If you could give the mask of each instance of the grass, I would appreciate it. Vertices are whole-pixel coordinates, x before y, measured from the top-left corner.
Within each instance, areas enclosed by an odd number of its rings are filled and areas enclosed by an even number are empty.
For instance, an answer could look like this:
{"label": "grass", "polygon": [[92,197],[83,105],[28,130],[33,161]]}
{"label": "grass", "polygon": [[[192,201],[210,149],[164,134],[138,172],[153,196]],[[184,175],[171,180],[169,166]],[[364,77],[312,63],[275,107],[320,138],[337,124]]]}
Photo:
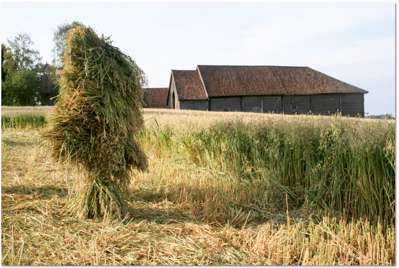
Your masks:
{"label": "grass", "polygon": [[42,115],[46,116],[50,114],[52,110],[53,106],[2,106],[1,108],[1,112],[2,116],[11,116],[9,117],[25,116],[29,115],[30,116],[42,116]]}
{"label": "grass", "polygon": [[7,116],[2,116],[2,129],[12,128],[17,129],[32,128],[36,128],[45,127],[47,124],[46,117],[42,115],[40,116],[32,116],[26,115],[24,116],[11,117]]}
{"label": "grass", "polygon": [[[155,149],[159,155],[163,155],[167,158],[178,156],[192,163],[193,168],[198,167],[214,173],[204,182],[218,197],[220,202],[214,206],[220,210],[230,204],[241,209],[241,203],[262,207],[270,206],[272,200],[281,200],[273,205],[283,209],[285,205],[285,194],[289,195],[291,203],[296,207],[315,205],[331,212],[345,212],[346,216],[357,218],[366,217],[374,224],[381,222],[384,227],[395,223],[394,197],[395,191],[395,121],[379,120],[370,120],[341,117],[307,116],[290,116],[234,113],[220,117],[218,113],[175,115],[166,113],[157,115],[156,121],[148,121],[146,131],[141,133],[141,143],[147,146],[146,151]],[[178,200],[187,199],[191,201],[199,200],[197,196],[189,197],[181,197],[180,190],[169,195]],[[220,215],[229,215],[227,209]]]}
{"label": "grass", "polygon": [[33,107],[23,107],[3,106],[1,110],[2,115],[1,126],[3,131],[7,129],[20,129],[31,128],[33,129],[47,127],[47,121],[46,116],[50,114],[52,110],[51,106]]}
{"label": "grass", "polygon": [[[138,137],[149,159],[149,172],[135,172],[130,187],[133,193],[129,200],[129,216],[122,221],[110,220],[107,216],[102,220],[87,219],[80,220],[66,212],[64,207],[69,201],[68,191],[70,180],[79,178],[80,174],[64,169],[48,158],[48,153],[41,144],[38,129],[7,129],[2,131],[2,265],[395,265],[395,225],[372,220],[349,211],[344,213],[334,205],[328,204],[324,206],[309,199],[305,186],[312,181],[302,178],[303,185],[289,184],[298,179],[293,171],[289,171],[281,167],[279,172],[271,172],[277,165],[272,162],[256,162],[259,157],[250,157],[255,151],[243,150],[256,143],[265,121],[271,124],[270,129],[279,126],[294,130],[293,121],[308,120],[306,125],[296,126],[296,131],[304,131],[311,122],[332,128],[335,118],[317,117],[302,117],[245,113],[212,113],[145,109],[144,116],[146,128]],[[344,129],[355,134],[370,133],[370,140],[374,134],[361,119],[341,119]],[[389,133],[390,126],[380,120],[366,120],[383,133]],[[389,149],[388,143],[383,151],[389,159],[394,159],[394,149]],[[244,128],[249,124],[255,127],[241,132],[232,130]],[[350,146],[353,150],[366,144],[359,142]],[[306,171],[298,167],[296,172],[300,178]],[[325,193],[332,195],[335,189],[332,185]],[[321,174],[327,173],[330,169],[320,166]],[[278,152],[284,155],[285,144],[280,146]],[[295,159],[295,153],[285,156]],[[239,125],[226,126],[234,121]],[[386,143],[376,143],[375,148]],[[372,152],[372,145],[366,151]],[[219,128],[224,131],[215,132]]]}

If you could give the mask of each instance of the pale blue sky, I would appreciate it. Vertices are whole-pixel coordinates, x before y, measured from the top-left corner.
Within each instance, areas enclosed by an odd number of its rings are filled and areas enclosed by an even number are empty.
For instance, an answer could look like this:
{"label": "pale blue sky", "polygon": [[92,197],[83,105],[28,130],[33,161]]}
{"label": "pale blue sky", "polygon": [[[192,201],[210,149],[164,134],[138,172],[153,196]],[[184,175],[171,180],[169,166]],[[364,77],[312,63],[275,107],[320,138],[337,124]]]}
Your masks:
{"label": "pale blue sky", "polygon": [[322,3],[313,2],[305,3],[275,3],[271,2],[241,3],[212,3],[208,2],[196,3],[175,2],[171,3],[162,2],[154,3],[123,2],[117,3],[93,2],[81,3],[77,2],[63,3],[40,2],[11,3],[3,2],[1,6],[1,33],[2,43],[14,38],[18,33],[28,32],[35,43],[34,48],[40,51],[44,62],[51,62],[51,55],[53,32],[59,24],[76,20],[94,28],[99,35],[111,36],[113,44],[132,57],[147,75],[149,87],[168,87],[171,69],[183,69],[194,70],[197,64],[210,65],[256,65],[307,66],[370,92],[365,95],[365,112],[371,114],[395,113],[395,3]]}

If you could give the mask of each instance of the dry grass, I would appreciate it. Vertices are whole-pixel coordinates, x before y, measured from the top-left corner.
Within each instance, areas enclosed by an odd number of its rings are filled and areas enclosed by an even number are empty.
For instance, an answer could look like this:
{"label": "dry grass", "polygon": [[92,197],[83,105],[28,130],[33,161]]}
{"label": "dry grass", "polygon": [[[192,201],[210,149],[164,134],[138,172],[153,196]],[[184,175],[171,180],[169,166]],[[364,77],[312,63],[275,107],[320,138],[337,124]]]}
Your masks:
{"label": "dry grass", "polygon": [[55,103],[52,114],[48,117],[49,127],[42,133],[42,137],[46,142],[51,155],[55,160],[72,166],[79,173],[85,175],[75,180],[73,193],[75,197],[70,203],[71,210],[80,217],[101,218],[106,214],[122,219],[126,213],[127,203],[128,187],[131,177],[129,171],[133,168],[144,170],[148,167],[147,158],[134,137],[143,128],[143,118],[141,110],[141,101],[144,95],[145,74],[130,57],[112,45],[110,37],[100,37],[91,27],[87,27],[78,22],[73,22],[67,34],[65,51],[62,57],[63,63],[63,68],[57,81],[60,87],[60,91]]}
{"label": "dry grass", "polygon": [[[68,183],[80,175],[62,169],[47,156],[47,151],[42,149],[38,131],[32,130],[19,131],[7,130],[2,132],[2,265],[9,265],[395,265],[395,228],[389,228],[383,232],[381,226],[372,226],[365,220],[338,219],[312,207],[296,209],[290,207],[288,212],[290,225],[287,218],[286,196],[282,194],[282,204],[270,201],[270,207],[257,207],[252,203],[238,205],[234,202],[227,206],[230,198],[238,194],[244,195],[246,191],[240,192],[231,174],[222,174],[218,166],[204,168],[193,162],[189,155],[177,154],[174,150],[156,146],[150,142],[144,147],[149,159],[149,172],[135,172],[131,187],[133,194],[130,200],[129,216],[122,221],[114,221],[106,217],[102,220],[79,220],[65,212],[64,205],[68,203]],[[200,127],[206,128],[212,120],[222,120],[219,113],[209,113],[204,118],[202,112],[192,112],[146,109],[144,115],[146,126],[183,128],[187,131]],[[230,113],[227,117],[240,117],[244,120],[258,119],[265,115]],[[296,120],[287,115],[284,120]],[[236,200],[251,200],[244,196]],[[276,193],[283,193],[282,189],[276,188]],[[219,216],[227,211],[229,215]],[[313,120],[322,120],[321,116]],[[245,188],[251,185],[241,184]]]}
{"label": "dry grass", "polygon": [[[200,200],[208,203],[207,208],[214,204],[212,211],[217,210],[217,216],[230,214],[225,204],[230,204],[239,209],[244,204],[256,205],[267,211],[274,208],[285,209],[285,195],[289,195],[290,203],[303,204],[304,200],[335,211],[344,211],[349,215],[359,218],[366,217],[374,223],[381,220],[384,226],[394,223],[395,135],[395,123],[391,120],[376,120],[340,117],[275,115],[254,113],[231,113],[145,109],[146,131],[140,139],[146,151],[153,151],[157,158],[172,161],[163,164],[171,168],[160,171],[157,177],[151,172],[144,184],[153,184],[155,189],[164,185],[175,185],[168,188],[168,196],[173,202],[187,200],[196,203]],[[189,189],[179,187],[183,185]]]}
{"label": "dry grass", "polygon": [[46,115],[44,116],[49,115],[52,111],[53,106],[19,106],[21,107],[15,106],[2,106],[1,108],[1,112],[2,116],[10,116],[29,115],[35,116]]}

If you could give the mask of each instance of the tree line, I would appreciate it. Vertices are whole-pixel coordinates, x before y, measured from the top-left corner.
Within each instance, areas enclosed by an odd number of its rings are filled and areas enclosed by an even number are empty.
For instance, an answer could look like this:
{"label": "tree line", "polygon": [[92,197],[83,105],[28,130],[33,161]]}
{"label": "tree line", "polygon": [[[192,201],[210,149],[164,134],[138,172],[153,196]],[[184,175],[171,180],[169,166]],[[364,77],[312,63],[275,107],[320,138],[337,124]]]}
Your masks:
{"label": "tree line", "polygon": [[1,43],[1,60],[2,64],[1,75],[1,98],[1,106],[29,106],[44,105],[53,103],[52,99],[57,95],[59,91],[57,83],[57,73],[62,67],[62,55],[65,49],[66,32],[70,29],[71,25],[67,23],[58,26],[54,33],[53,42],[54,40],[54,48],[52,48],[53,58],[51,63],[43,63],[39,51],[32,48],[34,43],[28,33],[20,33],[12,40],[8,39],[6,44]]}
{"label": "tree line", "polygon": [[392,114],[392,113],[388,114],[374,115],[370,115],[366,116],[366,118],[379,119],[395,119],[395,118]]}

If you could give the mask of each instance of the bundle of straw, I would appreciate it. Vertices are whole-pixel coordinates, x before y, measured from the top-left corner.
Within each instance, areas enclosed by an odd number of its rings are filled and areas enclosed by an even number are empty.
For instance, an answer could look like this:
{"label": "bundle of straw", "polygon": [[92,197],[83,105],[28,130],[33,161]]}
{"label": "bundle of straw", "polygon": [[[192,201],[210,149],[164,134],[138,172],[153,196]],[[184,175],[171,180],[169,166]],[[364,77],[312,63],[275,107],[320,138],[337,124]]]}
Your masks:
{"label": "bundle of straw", "polygon": [[143,126],[143,118],[141,111],[144,92],[143,87],[146,81],[144,73],[131,58],[112,45],[109,37],[98,37],[94,30],[75,21],[67,35],[67,47],[63,56],[64,66],[59,79],[60,93],[57,97],[53,114],[50,118],[50,127],[44,134],[44,138],[48,140],[51,148],[52,156],[63,163],[71,164],[84,174],[85,180],[82,185],[81,181],[74,182],[76,190],[74,198],[70,208],[81,217],[97,218],[105,215],[114,216],[120,218],[126,213],[126,200],[132,167],[144,171],[148,165],[147,158],[133,137]]}

